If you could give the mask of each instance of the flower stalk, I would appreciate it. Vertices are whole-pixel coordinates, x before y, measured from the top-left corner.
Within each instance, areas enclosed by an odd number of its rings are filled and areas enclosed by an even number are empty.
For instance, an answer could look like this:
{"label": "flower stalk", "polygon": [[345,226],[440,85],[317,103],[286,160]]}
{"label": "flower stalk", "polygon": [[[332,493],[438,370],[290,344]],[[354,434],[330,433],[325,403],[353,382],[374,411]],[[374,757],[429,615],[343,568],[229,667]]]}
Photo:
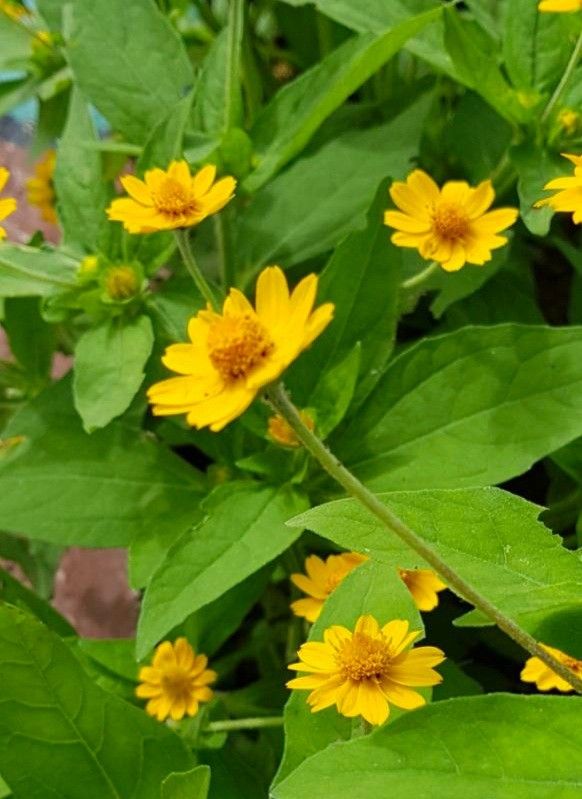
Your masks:
{"label": "flower stalk", "polygon": [[416,290],[424,284],[437,272],[440,267],[437,261],[432,261],[426,268],[410,278],[401,283],[401,289],[407,291]]}
{"label": "flower stalk", "polygon": [[550,117],[552,112],[563,95],[573,75],[576,68],[582,52],[582,31],[578,38],[567,65],[560,81],[543,112],[541,119],[541,125],[545,124]]}
{"label": "flower stalk", "polygon": [[382,522],[385,527],[395,534],[431,566],[453,591],[483,613],[525,650],[542,661],[571,685],[577,693],[582,694],[582,680],[544,648],[529,634],[480,593],[452,568],[413,530],[407,525],[358,480],[335,456],[317,436],[305,426],[281,382],[271,385],[265,394],[276,411],[284,417],[304,446],[320,464],[345,490],[348,494],[358,501]]}
{"label": "flower stalk", "polygon": [[283,717],[275,716],[271,717],[256,717],[209,722],[203,731],[208,732],[231,732],[235,731],[281,727],[284,722]]}
{"label": "flower stalk", "polygon": [[189,231],[186,229],[178,229],[174,231],[178,247],[185,265],[197,288],[206,302],[212,309],[217,310],[217,304],[213,293],[208,283],[202,273],[193,253],[190,243],[189,236]]}

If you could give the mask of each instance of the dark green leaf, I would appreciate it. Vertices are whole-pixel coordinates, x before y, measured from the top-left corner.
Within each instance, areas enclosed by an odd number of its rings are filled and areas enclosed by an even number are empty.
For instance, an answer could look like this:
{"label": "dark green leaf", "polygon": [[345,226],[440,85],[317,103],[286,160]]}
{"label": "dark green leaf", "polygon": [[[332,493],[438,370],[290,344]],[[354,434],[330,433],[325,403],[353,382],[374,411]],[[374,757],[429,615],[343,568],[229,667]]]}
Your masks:
{"label": "dark green leaf", "polygon": [[49,376],[52,363],[54,344],[54,337],[52,329],[41,317],[38,299],[28,297],[8,298],[5,303],[5,316],[3,325],[7,333],[12,353],[26,372],[32,384],[41,384]]}

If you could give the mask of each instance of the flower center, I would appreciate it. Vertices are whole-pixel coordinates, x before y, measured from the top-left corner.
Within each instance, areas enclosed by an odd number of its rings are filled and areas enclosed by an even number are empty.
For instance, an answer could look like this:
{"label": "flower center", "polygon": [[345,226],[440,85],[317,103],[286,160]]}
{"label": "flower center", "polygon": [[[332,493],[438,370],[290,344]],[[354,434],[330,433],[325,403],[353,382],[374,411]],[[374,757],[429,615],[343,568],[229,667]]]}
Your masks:
{"label": "flower center", "polygon": [[161,686],[164,694],[169,697],[174,701],[189,698],[192,692],[192,682],[191,677],[188,671],[185,671],[181,668],[176,666],[171,668],[167,666],[161,680]]}
{"label": "flower center", "polygon": [[337,655],[338,665],[343,677],[357,681],[368,679],[382,679],[391,660],[391,655],[386,642],[382,639],[374,639],[362,633],[355,633],[350,641],[347,641]]}
{"label": "flower center", "polygon": [[274,345],[267,332],[257,319],[252,318],[249,314],[236,317],[221,317],[214,322],[210,328],[208,336],[208,345],[209,357],[214,367],[228,383],[248,376],[253,369],[263,363],[273,350]]}
{"label": "flower center", "polygon": [[164,181],[153,194],[154,204],[159,212],[172,216],[178,216],[195,212],[197,206],[195,201],[188,189],[182,183],[175,179],[167,176]]}
{"label": "flower center", "polygon": [[468,219],[458,206],[450,203],[441,203],[434,208],[432,219],[435,232],[442,238],[452,241],[462,238],[468,232]]}

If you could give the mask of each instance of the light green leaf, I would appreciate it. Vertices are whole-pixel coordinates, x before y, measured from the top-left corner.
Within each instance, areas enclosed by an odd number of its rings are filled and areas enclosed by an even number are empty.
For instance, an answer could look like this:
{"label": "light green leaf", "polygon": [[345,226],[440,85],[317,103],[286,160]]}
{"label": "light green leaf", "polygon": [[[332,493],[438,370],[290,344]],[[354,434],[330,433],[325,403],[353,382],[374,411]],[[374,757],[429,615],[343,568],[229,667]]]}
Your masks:
{"label": "light green leaf", "polygon": [[373,490],[475,486],[501,482],[524,472],[536,461],[582,433],[582,328],[558,328],[509,324],[490,327],[468,327],[453,333],[426,339],[409,348],[389,365],[379,383],[335,446],[338,456]]}
{"label": "light green leaf", "polygon": [[36,7],[51,31],[60,31],[62,24],[62,15],[63,7],[68,0],[36,0]]}
{"label": "light green leaf", "polygon": [[370,735],[342,744],[336,744],[307,761],[272,792],[273,799],[314,799],[325,785],[326,799],[369,799],[373,796],[416,797],[445,797],[451,799],[577,799],[582,789],[582,765],[579,756],[582,740],[578,719],[582,708],[582,699],[571,697],[488,695],[440,702],[406,715]]}
{"label": "light green leaf", "polygon": [[389,175],[399,179],[406,175],[417,152],[424,118],[428,110],[428,98],[424,96],[392,121],[364,130],[355,130],[341,135],[312,154],[300,160],[259,192],[240,218],[236,248],[241,271],[249,278],[264,265],[278,262],[287,267],[331,249],[349,233],[365,225],[366,216],[381,178]]}
{"label": "light green leaf", "polygon": [[[419,613],[394,564],[387,567],[385,563],[369,561],[358,567],[347,576],[326,600],[322,613],[311,629],[308,641],[321,641],[325,630],[331,625],[340,624],[352,630],[360,615],[372,614],[381,625],[393,619],[406,619],[413,629],[424,630]],[[282,762],[274,781],[274,786],[282,781],[304,761],[336,741],[350,739],[353,723],[360,723],[339,715],[335,707],[313,714],[306,702],[308,691],[294,691],[285,707],[285,749]],[[400,711],[391,707],[391,717],[397,717]]]}
{"label": "light green leaf", "polygon": [[[92,0],[92,3],[70,3],[71,19],[67,48],[68,57],[78,86],[88,99],[94,104],[116,129],[132,142],[141,144],[146,141],[151,132],[193,86],[192,68],[180,36],[153,0],[126,0],[122,3],[113,4],[108,0]],[[106,43],[107,58],[103,57]]]}
{"label": "light green leaf", "polygon": [[138,161],[137,168],[138,173],[142,174],[148,169],[155,167],[166,168],[172,160],[180,160],[183,155],[183,142],[185,129],[191,109],[193,96],[192,92],[176,104],[170,111],[167,117],[157,125],[146,142],[144,149]]}
{"label": "light green leaf", "polygon": [[75,405],[82,419],[85,430],[90,432],[103,427],[127,410],[143,381],[145,365],[150,355],[154,340],[152,325],[148,316],[143,315],[133,319],[113,318],[92,329],[87,330],[78,341],[75,351],[74,389]]}
{"label": "light green leaf", "polygon": [[77,261],[59,251],[41,250],[21,245],[14,245],[4,243],[0,244],[0,297],[46,296],[74,287],[77,267]]}
{"label": "light green leaf", "polygon": [[32,35],[23,27],[2,12],[0,15],[0,39],[2,46],[0,53],[0,69],[5,70],[17,69],[23,65],[29,57],[31,53],[32,41]]}
{"label": "light green leaf", "polygon": [[196,514],[205,483],[198,472],[158,443],[149,435],[121,422],[114,422],[105,430],[86,435],[72,401],[70,381],[65,379],[42,393],[14,416],[3,432],[3,437],[23,436],[24,440],[0,456],[0,528],[36,539],[79,546],[122,546],[141,536],[175,534],[188,528]]}
{"label": "light green leaf", "polygon": [[6,798],[11,796],[12,794],[11,790],[9,788],[1,777],[0,778],[0,799],[6,799]]}
{"label": "light green leaf", "polygon": [[251,132],[259,162],[258,167],[243,184],[248,191],[256,191],[287,163],[302,150],[325,119],[334,111],[360,86],[376,72],[404,45],[406,41],[440,16],[440,11],[435,9],[427,13],[401,23],[378,35],[369,33],[354,37],[338,48],[321,62],[279,91],[271,102],[259,116]]}
{"label": "light green leaf", "polygon": [[[560,538],[551,534],[538,519],[541,509],[516,496],[495,488],[476,488],[445,491],[398,492],[378,495],[380,499],[425,540],[443,560],[508,616],[535,634],[541,626],[548,630],[547,619],[561,616],[582,619],[582,561],[577,554],[564,548]],[[393,567],[412,568],[424,565],[419,557],[356,501],[351,499],[333,502],[313,509],[291,521],[293,525],[309,528],[340,546],[356,550]],[[572,635],[571,646],[577,646]]]}
{"label": "light green leaf", "polygon": [[356,398],[361,399],[367,395],[377,381],[392,352],[399,312],[398,304],[401,270],[402,250],[391,245],[389,229],[383,223],[383,212],[388,203],[388,181],[382,181],[369,213],[366,229],[349,235],[338,247],[321,275],[318,292],[318,302],[333,302],[335,307],[333,322],[302,357],[289,378],[294,395],[302,405],[314,402],[309,396],[330,367],[336,362],[345,358],[358,342],[361,346],[360,380]]}
{"label": "light green leaf", "polygon": [[344,418],[353,399],[360,365],[362,351],[360,345],[356,344],[352,351],[345,356],[343,360],[326,371],[317,384],[309,402],[310,406],[316,410],[317,422],[316,426],[318,434],[321,438],[326,438],[329,434]]}
{"label": "light green leaf", "polygon": [[97,251],[100,231],[106,223],[105,208],[108,198],[108,192],[102,174],[101,155],[98,150],[89,148],[85,144],[97,142],[97,137],[87,104],[79,90],[74,89],[71,98],[67,122],[60,142],[54,179],[58,203],[58,213],[63,228],[65,244],[92,254]]}
{"label": "light green leaf", "polygon": [[161,799],[207,799],[210,782],[210,768],[205,765],[201,765],[188,772],[176,773],[170,774],[164,781],[162,785],[162,790]]}
{"label": "light green leaf", "polygon": [[37,796],[112,799],[160,799],[160,783],[171,772],[184,771],[192,767],[192,758],[180,738],[136,708],[101,690],[90,680],[65,644],[35,620],[14,608],[0,606],[0,638],[2,655],[0,661],[0,768],[17,799],[30,799]]}
{"label": "light green leaf", "polygon": [[285,521],[300,508],[305,507],[305,499],[286,486],[275,488],[248,482],[232,482],[217,488],[205,503],[206,517],[196,528],[187,532],[173,545],[149,584],[144,599],[138,629],[137,644],[138,658],[147,652],[162,636],[192,613],[211,602],[283,552],[297,538],[298,532],[285,526]]}

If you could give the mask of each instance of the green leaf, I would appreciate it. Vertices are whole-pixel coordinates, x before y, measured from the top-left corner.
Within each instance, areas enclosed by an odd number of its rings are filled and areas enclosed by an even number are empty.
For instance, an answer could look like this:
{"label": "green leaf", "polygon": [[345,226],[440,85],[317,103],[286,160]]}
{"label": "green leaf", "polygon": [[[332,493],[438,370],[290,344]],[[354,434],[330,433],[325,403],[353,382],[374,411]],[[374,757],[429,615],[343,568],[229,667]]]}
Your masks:
{"label": "green leaf", "polygon": [[18,69],[30,57],[32,42],[32,35],[23,27],[9,17],[4,13],[0,13],[0,40],[2,43],[2,48],[0,54],[0,69],[5,70]]}
{"label": "green leaf", "polygon": [[161,799],[207,799],[210,782],[210,768],[205,765],[200,765],[187,772],[170,774],[164,781],[162,785],[162,790]]}
{"label": "green leaf", "polygon": [[58,155],[54,179],[58,203],[58,213],[63,229],[65,244],[91,254],[97,251],[100,232],[106,223],[105,208],[108,198],[108,192],[102,174],[101,155],[97,149],[92,149],[85,144],[97,142],[97,137],[87,104],[79,90],[74,89],[71,98],[66,126],[59,144]]}
{"label": "green leaf", "polygon": [[77,261],[59,251],[41,250],[21,245],[14,245],[3,243],[0,247],[0,297],[46,296],[74,287],[77,268]]}
{"label": "green leaf", "polygon": [[[381,625],[393,619],[408,619],[412,629],[424,629],[419,613],[394,564],[387,568],[385,563],[369,561],[358,567],[347,576],[326,600],[322,613],[311,629],[308,641],[321,641],[325,630],[331,625],[340,624],[352,630],[360,615],[372,614]],[[352,720],[341,716],[334,707],[313,714],[306,702],[308,691],[294,691],[285,707],[285,725],[286,741],[283,759],[273,785],[280,783],[303,762],[335,741],[349,739],[352,732]],[[398,710],[391,707],[391,717],[398,717]]]}
{"label": "green leaf", "polygon": [[103,427],[126,411],[143,382],[145,365],[151,353],[154,339],[151,321],[148,316],[143,315],[132,319],[114,318],[106,321],[97,327],[87,330],[78,341],[75,351],[74,389],[75,405],[82,419],[85,430],[90,432]]}
{"label": "green leaf", "polygon": [[510,158],[518,173],[518,191],[520,202],[521,218],[528,229],[537,236],[544,236],[548,234],[554,211],[549,207],[538,209],[533,206],[537,201],[548,195],[544,190],[544,185],[551,180],[568,174],[570,170],[567,162],[557,154],[541,149],[535,142],[527,141],[510,149]]}
{"label": "green leaf", "polygon": [[36,7],[51,31],[59,31],[62,26],[62,14],[63,8],[67,0],[36,0]]}
{"label": "green leaf", "polygon": [[338,455],[372,490],[463,487],[502,482],[526,471],[533,463],[582,433],[582,328],[558,328],[509,324],[490,327],[468,327],[450,334],[422,340],[391,362],[375,389],[335,446]]}
{"label": "green leaf", "polygon": [[366,224],[366,216],[381,178],[390,175],[400,179],[406,175],[417,152],[424,118],[428,111],[429,97],[423,97],[390,122],[364,130],[354,130],[339,136],[312,154],[300,160],[259,192],[240,218],[236,246],[241,271],[249,278],[264,265],[278,262],[287,267],[331,249],[350,232]]}
{"label": "green leaf", "polygon": [[359,342],[361,346],[360,381],[356,395],[360,400],[371,390],[392,353],[399,313],[398,302],[401,271],[402,250],[391,245],[389,230],[383,223],[383,212],[388,203],[388,181],[382,181],[369,213],[366,229],[349,235],[338,247],[321,275],[318,292],[318,302],[333,302],[335,306],[333,322],[298,363],[295,372],[297,380],[291,379],[290,384],[299,395],[301,404],[311,402],[310,395],[321,378],[334,363],[345,358]]}
{"label": "green leaf", "polygon": [[410,38],[439,17],[441,12],[436,9],[401,23],[379,35],[363,34],[349,40],[311,69],[279,91],[271,102],[259,116],[251,133],[260,165],[245,182],[244,186],[250,193],[257,190],[302,150],[325,119],[342,104],[357,89],[383,66]]}
{"label": "green leaf", "polygon": [[446,8],[445,13],[445,41],[461,82],[478,92],[503,118],[512,123],[524,123],[531,117],[532,111],[521,104],[519,94],[509,86],[497,63],[494,52],[496,45],[476,24],[466,21],[454,8]]}
{"label": "green leaf", "polygon": [[193,96],[192,92],[176,104],[167,115],[155,128],[146,142],[144,149],[138,161],[137,168],[138,173],[142,174],[148,169],[155,167],[166,168],[172,160],[178,160],[182,158],[184,133],[191,109]]}
{"label": "green leaf", "polygon": [[331,747],[307,761],[272,792],[274,799],[314,799],[325,785],[326,799],[340,799],[347,795],[354,799],[368,799],[372,796],[418,797],[441,796],[450,799],[483,799],[487,796],[497,799],[577,799],[582,789],[582,766],[579,756],[582,738],[577,720],[581,710],[582,699],[571,697],[488,695],[440,702],[410,713],[370,735]]}
{"label": "green leaf", "polygon": [[[508,616],[535,634],[547,619],[567,614],[580,620],[582,613],[580,586],[582,579],[582,561],[575,553],[564,548],[560,538],[551,534],[538,519],[541,508],[516,496],[495,488],[472,488],[446,491],[397,492],[379,495],[380,499],[433,548],[443,560]],[[393,567],[414,568],[423,565],[420,558],[356,501],[351,499],[333,502],[313,509],[292,520],[290,524],[311,529],[342,547],[357,550]],[[572,634],[571,646],[577,645]]]}
{"label": "green leaf", "polygon": [[3,437],[23,436],[24,440],[0,456],[0,527],[9,532],[19,532],[36,539],[79,546],[123,546],[136,538],[182,532],[188,528],[196,514],[205,483],[201,475],[146,434],[122,422],[114,422],[105,430],[86,435],[73,405],[70,381],[65,379],[42,393],[13,417],[3,433]]}
{"label": "green leaf", "polygon": [[284,522],[305,505],[305,499],[288,487],[263,487],[255,483],[233,482],[217,488],[205,503],[206,517],[194,530],[188,531],[173,545],[149,584],[144,599],[138,629],[137,643],[138,657],[142,656],[169,630],[195,611],[205,606],[269,562],[291,545],[299,533],[285,526]]}
{"label": "green leaf", "polygon": [[[67,47],[68,56],[77,84],[86,97],[95,105],[114,127],[131,142],[143,144],[151,132],[193,86],[192,68],[180,36],[153,0],[125,0],[120,4],[111,5],[110,0],[93,0],[89,3],[74,3],[70,5],[71,21]],[[108,56],[104,59],[104,43]]]}
{"label": "green leaf", "polygon": [[0,769],[17,799],[28,799],[34,796],[66,796],[72,799],[85,799],[90,796],[106,799],[160,799],[160,783],[171,772],[184,771],[192,767],[192,758],[179,738],[164,726],[149,718],[144,712],[101,690],[90,680],[65,644],[36,621],[14,608],[0,606],[0,636],[2,656],[0,660]]}
{"label": "green leaf", "polygon": [[322,376],[310,398],[309,405],[316,409],[317,429],[318,435],[322,438],[326,438],[329,434],[344,418],[353,399],[361,360],[361,349],[359,342],[340,362],[326,371]]}
{"label": "green leaf", "polygon": [[26,372],[32,384],[41,384],[50,374],[53,356],[54,344],[54,337],[52,329],[41,317],[39,299],[30,297],[13,297],[5,300],[5,315],[3,326],[8,336],[11,352]]}
{"label": "green leaf", "polygon": [[71,625],[50,604],[39,597],[4,569],[0,568],[0,599],[4,602],[20,608],[33,614],[48,627],[61,636],[74,636],[75,632]]}

